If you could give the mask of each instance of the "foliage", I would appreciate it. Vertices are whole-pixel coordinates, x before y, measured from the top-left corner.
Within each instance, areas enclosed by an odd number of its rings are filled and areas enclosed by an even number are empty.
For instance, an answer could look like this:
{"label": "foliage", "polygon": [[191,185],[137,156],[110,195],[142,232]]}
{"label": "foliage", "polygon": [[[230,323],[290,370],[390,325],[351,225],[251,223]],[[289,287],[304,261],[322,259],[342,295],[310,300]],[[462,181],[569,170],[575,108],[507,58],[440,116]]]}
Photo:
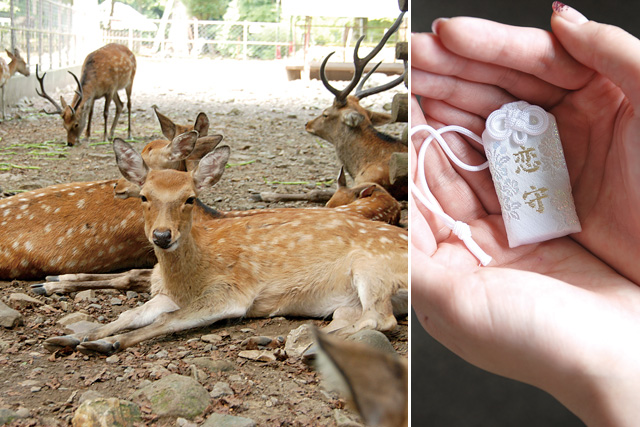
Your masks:
{"label": "foliage", "polygon": [[192,16],[201,20],[221,20],[226,12],[229,4],[231,0],[183,0],[183,2]]}
{"label": "foliage", "polygon": [[[147,17],[153,19],[160,19],[164,10],[166,4],[166,0],[117,0],[117,1],[128,5],[132,7]],[[108,0],[103,0],[98,2],[101,4],[105,1],[110,1]]]}
{"label": "foliage", "polygon": [[277,0],[240,0],[239,3],[240,19],[251,22],[278,22]]}

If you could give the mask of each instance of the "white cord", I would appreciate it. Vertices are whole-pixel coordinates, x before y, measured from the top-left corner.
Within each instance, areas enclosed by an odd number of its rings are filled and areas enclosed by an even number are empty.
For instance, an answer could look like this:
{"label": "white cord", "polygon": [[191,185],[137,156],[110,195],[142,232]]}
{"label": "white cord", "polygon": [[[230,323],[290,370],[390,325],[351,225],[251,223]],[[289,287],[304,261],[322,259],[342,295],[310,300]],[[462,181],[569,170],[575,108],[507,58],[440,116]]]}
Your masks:
{"label": "white cord", "polygon": [[411,129],[410,136],[422,130],[429,132],[430,136],[425,139],[420,149],[418,157],[418,173],[417,175],[424,192],[424,195],[411,180],[410,185],[412,193],[424,206],[437,216],[452,230],[453,234],[460,238],[469,250],[480,262],[484,267],[491,262],[492,258],[481,249],[473,239],[469,225],[461,221],[456,221],[444,212],[431,192],[426,181],[424,161],[426,150],[430,143],[435,139],[439,144],[447,155],[456,165],[465,170],[470,171],[480,171],[486,169],[489,165],[488,161],[476,166],[468,165],[462,162],[452,151],[442,136],[443,133],[454,131],[460,133],[469,137],[473,140],[482,145],[482,139],[478,136],[469,130],[459,126],[447,126],[438,130],[428,125],[420,125]]}

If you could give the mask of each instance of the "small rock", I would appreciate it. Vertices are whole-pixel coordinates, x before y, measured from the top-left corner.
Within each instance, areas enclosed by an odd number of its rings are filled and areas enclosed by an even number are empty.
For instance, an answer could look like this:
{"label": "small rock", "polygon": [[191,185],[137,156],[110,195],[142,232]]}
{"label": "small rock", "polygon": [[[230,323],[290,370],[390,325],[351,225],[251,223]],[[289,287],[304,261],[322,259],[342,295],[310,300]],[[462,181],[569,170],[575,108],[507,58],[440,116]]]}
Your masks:
{"label": "small rock", "polygon": [[113,355],[106,358],[106,362],[110,364],[115,364],[120,362],[120,360],[119,356],[115,355]]}
{"label": "small rock", "polygon": [[234,395],[234,393],[229,384],[225,382],[217,382],[209,394],[212,398],[218,398],[224,396],[229,396]]}
{"label": "small rock", "polygon": [[9,296],[9,305],[15,308],[23,308],[36,306],[40,306],[44,304],[43,302],[37,299],[23,293],[11,293]]}
{"label": "small rock", "polygon": [[91,301],[93,302],[96,298],[96,292],[93,290],[84,290],[86,291],[81,291],[77,293],[74,299],[77,302],[87,301]]}
{"label": "small rock", "polygon": [[82,320],[84,321],[81,321],[70,324],[65,327],[65,332],[69,334],[82,334],[102,325],[99,323]]}
{"label": "small rock", "polygon": [[33,394],[34,393],[38,392],[42,390],[42,387],[40,386],[34,386],[30,388],[30,390]]}
{"label": "small rock", "polygon": [[220,335],[214,334],[207,334],[209,335],[204,335],[200,338],[203,342],[210,343],[214,344],[222,340],[222,338]]}
{"label": "small rock", "polygon": [[192,363],[198,367],[206,369],[211,372],[227,372],[235,370],[235,368],[233,364],[227,360],[216,360],[205,357],[198,357],[190,359],[190,363]]}
{"label": "small rock", "polygon": [[111,298],[110,303],[113,306],[121,306],[123,303],[121,299],[117,298],[113,297],[115,298]]}
{"label": "small rock", "polygon": [[314,341],[311,326],[307,324],[304,324],[290,332],[286,339],[285,350],[288,356],[300,358],[304,353],[304,352],[310,348]]}
{"label": "small rock", "polygon": [[89,308],[93,308],[97,310],[101,310],[102,309],[102,305],[96,303],[92,303],[87,306]]}
{"label": "small rock", "polygon": [[334,419],[336,423],[336,426],[343,427],[364,427],[364,425],[356,421],[350,414],[345,411],[339,409],[335,409],[333,413]]}
{"label": "small rock", "polygon": [[256,336],[249,338],[242,341],[241,346],[250,349],[255,349],[261,346],[263,347],[269,345],[273,340],[272,338],[265,336]]}
{"label": "small rock", "polygon": [[79,406],[80,405],[86,401],[89,400],[93,400],[103,398],[104,396],[100,393],[94,390],[88,390],[81,395],[78,401]]}
{"label": "small rock", "polygon": [[346,338],[347,341],[350,341],[362,343],[384,352],[395,355],[397,354],[391,343],[384,333],[374,330],[366,330],[366,329],[357,332],[354,334]]}
{"label": "small rock", "polygon": [[29,409],[22,407],[15,411],[15,413],[17,417],[22,419],[25,418],[29,418],[31,415]]}
{"label": "small rock", "polygon": [[85,313],[79,312],[75,312],[62,317],[56,322],[61,325],[66,326],[77,322],[84,321],[89,321],[93,320],[92,317]]}
{"label": "small rock", "polygon": [[81,404],[79,408],[75,411],[72,421],[73,427],[92,427],[127,426],[132,426],[141,421],[141,413],[139,407],[131,402],[115,398],[98,398],[100,399],[88,400]]}
{"label": "small rock", "polygon": [[11,344],[3,340],[0,340],[0,353],[7,350],[11,345]]}
{"label": "small rock", "polygon": [[158,351],[154,356],[158,359],[162,359],[168,357],[169,354],[168,351],[163,349],[163,350]]}
{"label": "small rock", "polygon": [[0,301],[0,326],[7,328],[12,328],[23,324],[23,318],[20,312],[13,309]]}
{"label": "small rock", "polygon": [[239,357],[248,359],[256,361],[269,362],[276,361],[276,356],[272,353],[267,351],[253,350],[246,350],[238,353]]}
{"label": "small rock", "polygon": [[134,399],[144,396],[150,401],[153,413],[160,416],[167,416],[191,418],[202,414],[208,406],[211,399],[208,392],[205,388],[192,378],[176,374],[172,374],[134,393]]}
{"label": "small rock", "polygon": [[0,408],[0,425],[4,425],[9,423],[17,418],[18,418],[16,412],[6,408]]}
{"label": "small rock", "polygon": [[190,421],[184,418],[177,418],[176,423],[177,426],[180,427],[197,427],[197,424]]}
{"label": "small rock", "polygon": [[254,427],[257,425],[256,422],[248,418],[214,413],[208,417],[206,421],[200,427]]}
{"label": "small rock", "polygon": [[129,299],[133,299],[138,297],[140,295],[137,292],[133,291],[127,291],[126,294],[126,298]]}

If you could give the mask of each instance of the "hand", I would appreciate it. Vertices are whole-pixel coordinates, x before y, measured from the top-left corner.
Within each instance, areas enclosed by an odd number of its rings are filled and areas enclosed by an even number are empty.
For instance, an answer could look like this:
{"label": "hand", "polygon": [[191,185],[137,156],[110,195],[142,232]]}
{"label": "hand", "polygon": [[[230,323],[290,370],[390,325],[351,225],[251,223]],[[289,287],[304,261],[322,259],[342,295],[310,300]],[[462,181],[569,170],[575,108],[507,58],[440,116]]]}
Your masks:
{"label": "hand", "polygon": [[[474,18],[456,18],[434,22],[437,34],[419,34],[412,37],[412,92],[422,96],[423,115],[412,98],[412,127],[427,122],[436,127],[455,123],[481,134],[487,116],[502,105],[519,99],[541,106],[556,116],[583,231],[576,235],[514,249],[508,247],[498,202],[489,173],[470,173],[454,168],[434,143],[427,151],[427,182],[446,213],[471,225],[475,240],[495,259],[491,267],[477,268],[477,261],[457,238],[417,202],[412,205],[412,303],[427,332],[467,360],[490,371],[532,384],[548,391],[589,424],[613,425],[640,419],[635,399],[640,382],[640,368],[636,355],[640,348],[634,336],[640,325],[640,269],[636,265],[640,249],[639,192],[633,186],[640,181],[640,146],[633,141],[640,132],[640,121],[636,112],[640,106],[640,84],[635,77],[640,73],[640,42],[620,29],[591,22],[572,9],[554,4],[551,34],[541,30],[512,27]],[[455,153],[467,164],[480,164],[484,159],[477,149],[457,137],[446,137]],[[412,141],[419,146],[426,135],[417,134]]]}

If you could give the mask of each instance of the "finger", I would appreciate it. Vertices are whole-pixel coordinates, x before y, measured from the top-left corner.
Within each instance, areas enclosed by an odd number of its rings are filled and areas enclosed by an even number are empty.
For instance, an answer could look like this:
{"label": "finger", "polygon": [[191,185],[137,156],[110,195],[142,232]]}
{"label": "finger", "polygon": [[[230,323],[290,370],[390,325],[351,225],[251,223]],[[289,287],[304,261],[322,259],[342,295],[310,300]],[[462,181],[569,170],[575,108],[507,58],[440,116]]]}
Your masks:
{"label": "finger", "polygon": [[411,86],[412,93],[434,99],[442,100],[461,109],[485,118],[503,105],[518,100],[502,89],[492,85],[467,81],[456,77],[439,75],[415,69],[412,69]]}
{"label": "finger", "polygon": [[437,35],[425,33],[412,34],[412,57],[412,68],[441,75],[455,76],[470,81],[494,85],[502,88],[518,99],[524,99],[531,103],[549,109],[558,102],[566,95],[567,91],[544,81],[530,74],[498,65],[485,63],[462,57],[451,52],[443,46]]}
{"label": "finger", "polygon": [[571,56],[551,33],[540,29],[511,26],[476,18],[459,17],[434,21],[434,27],[444,46],[449,50],[465,58],[497,65],[524,72],[564,89],[577,89],[582,87],[591,79],[593,72]]}
{"label": "finger", "polygon": [[605,76],[618,85],[636,108],[640,107],[640,81],[637,77],[640,72],[640,40],[620,28],[612,26],[589,21],[576,11],[564,4],[555,8],[551,21],[552,30],[564,48],[581,63]]}
{"label": "finger", "polygon": [[[458,125],[466,128],[480,136],[484,128],[484,120],[478,116],[469,114],[449,105],[445,102],[423,98],[420,105],[427,116],[439,122],[449,125]],[[480,202],[486,212],[490,214],[500,214],[500,206],[492,179],[488,169],[477,172],[466,171],[454,164],[453,166],[456,171],[467,183]],[[463,136],[451,137],[447,132],[444,136],[450,147],[460,160],[469,165],[480,165],[486,161],[483,147],[476,143],[467,141]]]}

